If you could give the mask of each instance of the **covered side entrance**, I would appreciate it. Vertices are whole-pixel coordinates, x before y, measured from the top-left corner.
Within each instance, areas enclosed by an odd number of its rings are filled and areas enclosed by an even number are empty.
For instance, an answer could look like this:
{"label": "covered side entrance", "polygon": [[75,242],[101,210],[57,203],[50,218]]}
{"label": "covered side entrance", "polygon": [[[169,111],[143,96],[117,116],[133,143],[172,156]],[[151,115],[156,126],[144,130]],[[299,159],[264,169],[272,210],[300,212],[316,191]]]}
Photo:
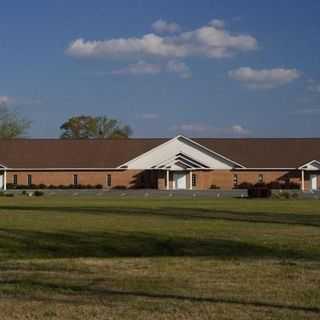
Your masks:
{"label": "covered side entrance", "polygon": [[158,171],[158,185],[158,189],[175,190],[193,189],[193,171],[231,170],[235,168],[244,168],[243,166],[205,147],[190,139],[183,136],[178,136],[158,146],[130,161],[118,167],[120,169],[143,170],[154,170]]}
{"label": "covered side entrance", "polygon": [[308,191],[312,192],[320,190],[320,162],[316,160],[314,160],[304,165],[299,168],[301,171],[301,187],[302,191]]}
{"label": "covered side entrance", "polygon": [[7,189],[7,173],[6,169],[2,166],[0,166],[0,190],[6,191]]}

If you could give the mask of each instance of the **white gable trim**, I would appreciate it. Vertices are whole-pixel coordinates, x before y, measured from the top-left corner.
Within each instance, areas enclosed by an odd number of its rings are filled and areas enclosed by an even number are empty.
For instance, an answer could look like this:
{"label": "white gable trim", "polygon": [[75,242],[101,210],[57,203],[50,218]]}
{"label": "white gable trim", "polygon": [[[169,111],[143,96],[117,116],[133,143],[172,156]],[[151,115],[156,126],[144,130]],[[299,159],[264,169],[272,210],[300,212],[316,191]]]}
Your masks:
{"label": "white gable trim", "polygon": [[4,170],[8,169],[6,166],[0,163],[0,169],[6,169]]}
{"label": "white gable trim", "polygon": [[313,160],[299,167],[298,169],[305,170],[320,170],[320,161],[316,160]]}
{"label": "white gable trim", "polygon": [[189,163],[194,165],[195,169],[197,167],[205,169],[206,167],[206,169],[210,168],[209,164],[208,164],[205,162],[200,162],[194,159],[189,155],[185,154],[186,153],[181,152],[167,159],[161,161],[153,166],[155,168],[159,168],[160,166],[164,166],[169,164],[170,163],[181,161],[189,162]]}
{"label": "white gable trim", "polygon": [[127,169],[143,169],[145,170],[154,168],[163,163],[167,163],[174,160],[179,157],[184,158],[184,161],[192,162],[195,164],[202,164],[201,166],[197,165],[193,168],[204,169],[223,169],[244,168],[244,166],[192,140],[181,135],[180,135],[152,149],[125,163],[119,166],[118,168]]}
{"label": "white gable trim", "polygon": [[228,162],[232,163],[237,166],[241,168],[246,168],[246,167],[239,163],[235,162],[235,161],[230,159],[226,157],[221,154],[214,151],[196,142],[191,139],[181,135],[177,136],[180,137],[196,145],[205,150],[206,150],[211,153],[227,161]]}

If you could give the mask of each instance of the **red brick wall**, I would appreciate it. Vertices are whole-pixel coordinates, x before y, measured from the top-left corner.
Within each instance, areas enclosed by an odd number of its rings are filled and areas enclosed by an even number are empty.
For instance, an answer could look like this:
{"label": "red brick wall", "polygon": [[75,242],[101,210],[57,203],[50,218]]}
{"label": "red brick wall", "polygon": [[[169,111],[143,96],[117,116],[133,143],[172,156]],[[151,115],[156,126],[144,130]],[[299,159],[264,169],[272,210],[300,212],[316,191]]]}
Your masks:
{"label": "red brick wall", "polygon": [[[13,183],[13,176],[15,173],[18,177],[18,184],[23,185],[27,185],[28,181],[28,174],[32,175],[32,183],[37,185],[41,184],[50,185],[68,185],[73,184],[73,175],[78,174],[78,184],[85,185],[93,185],[100,184],[107,188],[106,183],[107,175],[110,174],[112,178],[112,188],[120,187],[135,188],[151,188],[166,189],[165,181],[166,175],[166,171],[155,171],[125,170],[123,171],[30,171],[8,172],[7,177],[7,183]],[[289,179],[291,181],[301,183],[301,172],[297,171],[293,172],[283,171],[272,171],[268,170],[262,171],[239,171],[218,170],[214,171],[192,171],[196,177],[197,185],[192,189],[202,190],[209,189],[213,184],[223,189],[229,190],[233,188],[233,177],[235,173],[238,177],[238,184],[245,182],[254,183],[258,182],[259,173],[263,175],[263,181],[267,183],[272,181]],[[309,190],[309,174],[305,173],[305,189]],[[171,190],[173,187],[173,172],[171,172],[169,185]],[[187,188],[189,188],[190,178],[189,172],[187,175]],[[320,189],[320,177],[318,181]]]}
{"label": "red brick wall", "polygon": [[[283,180],[284,181],[288,179],[293,182],[301,183],[301,173],[297,171],[298,172],[278,171],[239,171],[219,170],[214,171],[193,171],[193,173],[196,177],[196,187],[193,187],[193,189],[201,190],[208,189],[214,185],[222,189],[229,190],[233,188],[233,178],[236,173],[238,180],[238,184],[245,182],[254,184],[258,182],[258,177],[261,173],[263,176],[263,181],[266,183],[279,180]],[[187,185],[189,188],[189,173],[187,176]],[[307,187],[309,181],[306,181],[306,187]],[[306,180],[309,178],[306,175]]]}
{"label": "red brick wall", "polygon": [[32,183],[37,185],[41,184],[58,186],[59,185],[69,185],[74,183],[74,174],[78,175],[78,184],[85,185],[95,185],[100,184],[106,187],[107,174],[110,174],[112,182],[111,187],[114,188],[118,187],[139,188],[143,182],[148,185],[150,182],[148,178],[141,181],[144,172],[137,170],[132,170],[128,171],[30,171],[8,172],[7,177],[7,183],[13,183],[13,176],[15,173],[18,177],[18,185],[28,185],[28,175],[32,175]]}

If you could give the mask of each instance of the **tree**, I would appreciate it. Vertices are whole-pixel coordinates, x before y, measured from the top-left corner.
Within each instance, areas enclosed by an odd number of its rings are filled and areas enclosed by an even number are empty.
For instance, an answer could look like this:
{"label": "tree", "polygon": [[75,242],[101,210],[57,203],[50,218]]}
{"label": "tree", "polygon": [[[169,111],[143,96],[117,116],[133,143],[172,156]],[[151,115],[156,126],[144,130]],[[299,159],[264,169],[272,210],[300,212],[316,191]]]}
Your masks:
{"label": "tree", "polygon": [[16,111],[12,110],[9,110],[9,109],[6,104],[2,103],[1,105],[0,103],[0,138],[7,139],[17,138],[23,136],[31,126],[31,122],[25,118],[19,115]]}
{"label": "tree", "polygon": [[110,119],[104,116],[100,117],[96,117],[95,120],[95,132],[94,136],[97,138],[127,138],[132,135],[132,131],[130,127],[127,125],[122,125],[118,120],[114,119]]}
{"label": "tree", "polygon": [[94,117],[81,115],[81,116],[72,117],[67,120],[66,122],[61,125],[60,129],[64,131],[61,135],[61,138],[68,139],[86,139],[91,138],[90,134],[95,130],[95,121]]}
{"label": "tree", "polygon": [[96,117],[81,115],[82,116],[71,117],[59,128],[63,131],[60,138],[67,139],[89,139],[100,138],[104,139],[109,138],[128,138],[132,134],[132,130],[128,125],[124,125],[118,120],[109,118],[104,116]]}

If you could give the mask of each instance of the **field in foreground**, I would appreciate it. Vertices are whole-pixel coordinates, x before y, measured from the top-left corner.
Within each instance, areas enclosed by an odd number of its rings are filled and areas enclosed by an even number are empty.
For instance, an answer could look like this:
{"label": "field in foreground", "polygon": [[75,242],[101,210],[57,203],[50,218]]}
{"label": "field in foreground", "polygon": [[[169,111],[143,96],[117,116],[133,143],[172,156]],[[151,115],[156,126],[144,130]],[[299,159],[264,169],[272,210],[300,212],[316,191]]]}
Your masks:
{"label": "field in foreground", "polygon": [[160,199],[46,198],[17,198],[0,198],[0,319],[215,319],[320,319],[320,201],[312,200],[258,200]]}

